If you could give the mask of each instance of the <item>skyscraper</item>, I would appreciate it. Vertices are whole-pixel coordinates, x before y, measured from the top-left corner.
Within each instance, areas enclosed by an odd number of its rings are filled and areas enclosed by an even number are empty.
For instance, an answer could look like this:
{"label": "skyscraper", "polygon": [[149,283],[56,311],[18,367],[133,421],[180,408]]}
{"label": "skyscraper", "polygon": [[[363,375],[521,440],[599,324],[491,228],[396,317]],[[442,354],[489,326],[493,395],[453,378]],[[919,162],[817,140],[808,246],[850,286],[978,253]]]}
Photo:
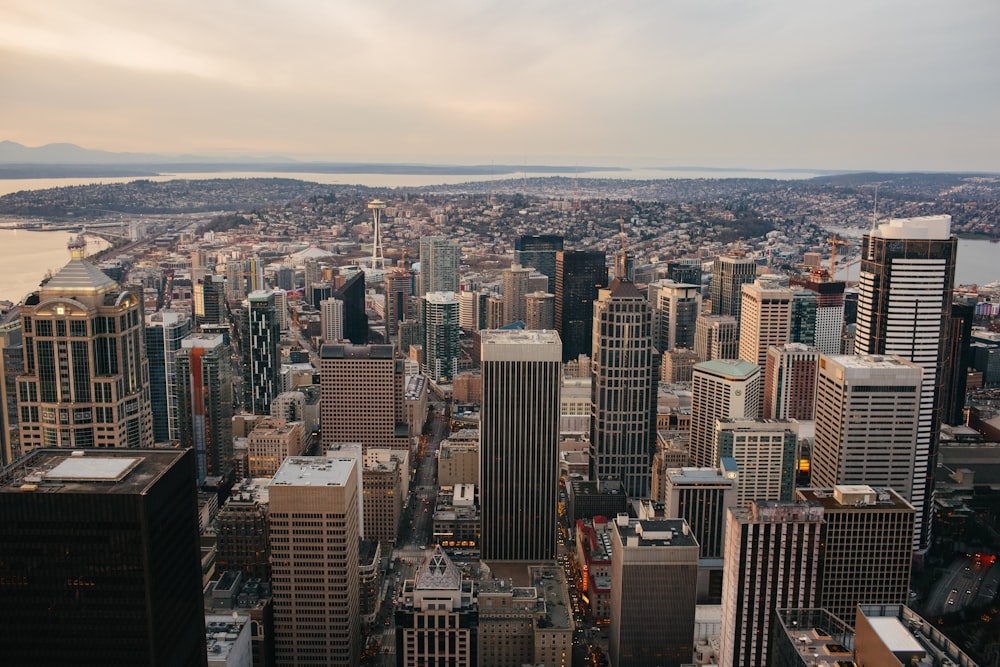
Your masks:
{"label": "skyscraper", "polygon": [[621,515],[612,523],[611,578],[611,613],[609,637],[611,664],[621,667],[679,667],[692,661],[695,618],[696,587],[699,546],[684,519],[647,520],[629,520],[626,515]]}
{"label": "skyscraper", "polygon": [[482,520],[482,540],[481,555],[483,560],[549,560],[556,555],[556,519],[557,511],[561,369],[562,350],[558,335],[551,331],[486,330],[482,332],[482,391],[480,463]]}
{"label": "skyscraper", "polygon": [[555,294],[535,291],[525,296],[525,328],[539,330],[553,330],[555,326]]}
{"label": "skyscraper", "polygon": [[792,342],[805,342],[814,346],[823,354],[839,354],[844,321],[845,299],[845,282],[831,279],[823,272],[814,271],[802,285],[806,291],[811,292],[815,295],[815,324],[811,341],[792,338]]}
{"label": "skyscraper", "polygon": [[824,510],[823,545],[821,551],[819,578],[819,605],[853,627],[858,604],[907,604],[909,594],[915,509],[893,490],[862,485],[858,486],[836,486],[831,489],[810,488],[796,490],[796,499],[820,505]]}
{"label": "skyscraper", "polygon": [[359,664],[361,643],[359,589],[359,496],[360,462],[353,458],[311,457],[289,457],[280,467],[269,486],[269,513],[274,601],[275,654],[279,664],[315,664],[351,666]]}
{"label": "skyscraper", "polygon": [[594,453],[592,460],[594,479],[616,479],[621,481],[629,497],[648,497],[650,484],[650,463],[653,451],[655,410],[653,403],[655,387],[652,375],[651,315],[647,301],[631,281],[616,278],[607,289],[602,289],[594,307],[591,441]]}
{"label": "skyscraper", "polygon": [[951,217],[946,215],[889,220],[863,236],[855,349],[855,354],[879,354],[898,355],[913,362],[924,371],[914,465],[920,479],[914,479],[913,492],[909,499],[918,512],[917,524],[918,544],[927,545],[931,505],[927,500],[932,492],[940,424],[939,383],[943,375],[943,367],[954,281],[957,241],[951,234]]}
{"label": "skyscraper", "polygon": [[649,302],[653,312],[653,345],[658,352],[672,351],[676,348],[694,349],[695,345],[696,322],[701,312],[702,304],[700,285],[677,283],[667,280],[660,280],[649,285]]}
{"label": "skyscraper", "polygon": [[798,422],[734,418],[720,418],[716,420],[716,448],[720,459],[733,458],[740,472],[736,499],[741,506],[753,500],[791,500],[795,478],[798,431]]}
{"label": "skyscraper", "polygon": [[36,292],[28,295],[21,306],[25,374],[18,379],[18,402],[22,450],[26,452],[37,447],[147,447],[153,444],[151,404],[141,300],[135,293],[125,289],[83,258],[83,248],[74,246],[71,261]]}
{"label": "skyscraper", "polygon": [[823,356],[820,360],[817,390],[815,435],[811,463],[811,485],[818,487],[864,484],[892,488],[917,509],[917,526],[926,496],[924,469],[916,465],[922,381],[922,369],[901,357],[861,356]]}
{"label": "skyscraper", "polygon": [[209,324],[219,325],[228,323],[228,319],[226,303],[226,282],[224,276],[206,275],[195,283],[193,287],[194,291],[193,307],[194,311],[194,324],[196,328]]}
{"label": "skyscraper", "polygon": [[526,319],[525,306],[525,298],[528,293],[528,280],[532,272],[530,268],[515,264],[502,273],[503,281],[504,315],[504,325],[519,321],[523,323]]}
{"label": "skyscraper", "polygon": [[696,286],[700,294],[702,282],[702,264],[700,259],[679,259],[677,260],[671,260],[666,263],[666,278],[680,284],[690,284]]}
{"label": "skyscraper", "polygon": [[344,339],[344,302],[335,298],[321,300],[319,305],[322,337],[324,343],[336,343]]}
{"label": "skyscraper", "polygon": [[324,298],[331,296],[340,300],[344,303],[343,316],[343,337],[356,345],[363,345],[368,343],[368,318],[366,308],[366,291],[365,274],[359,271],[346,278],[341,286]]}
{"label": "skyscraper", "polygon": [[432,292],[459,292],[459,252],[457,244],[451,239],[441,236],[421,237],[419,244],[419,256],[421,268],[418,279],[420,297]]}
{"label": "skyscraper", "polygon": [[757,364],[763,372],[766,363],[768,348],[775,345],[783,345],[789,341],[793,293],[791,289],[783,287],[758,279],[753,284],[742,284],[742,302],[739,341],[739,358]]}
{"label": "skyscraper", "polygon": [[191,332],[191,321],[187,314],[177,311],[166,310],[147,315],[145,332],[147,356],[149,360],[150,388],[151,403],[159,408],[153,411],[153,433],[155,442],[160,443],[176,442],[179,436],[177,405],[175,356],[183,338]]}
{"label": "skyscraper", "polygon": [[230,351],[221,334],[192,334],[181,341],[181,348],[177,351],[175,364],[179,441],[182,447],[192,447],[196,455],[197,480],[200,486],[208,475],[229,479],[233,473],[233,439],[232,435],[233,393]]}
{"label": "skyscraper", "polygon": [[943,366],[945,372],[942,383],[942,396],[940,401],[943,424],[960,425],[964,423],[964,411],[967,387],[967,369],[972,366],[971,339],[972,325],[974,318],[974,309],[971,305],[952,303],[946,349]]}
{"label": "skyscraper", "polygon": [[700,546],[700,558],[718,559],[723,557],[723,546],[728,508],[737,506],[737,487],[739,472],[734,460],[723,458],[718,468],[674,468],[667,471],[665,489],[665,513],[667,517],[682,518],[688,523]]}
{"label": "skyscraper", "polygon": [[430,292],[424,296],[424,371],[426,375],[436,381],[450,382],[458,372],[459,344],[459,303],[455,292]]}
{"label": "skyscraper", "polygon": [[4,604],[0,606],[0,643],[5,664],[16,665],[207,665],[195,477],[194,453],[182,450],[114,450],[89,448],[77,450],[38,449],[20,464],[4,469],[0,475],[0,571]]}
{"label": "skyscraper", "polygon": [[760,368],[755,364],[739,360],[713,360],[695,365],[692,377],[692,393],[690,451],[690,460],[695,467],[716,468],[719,464],[719,455],[715,433],[716,419],[745,417],[756,418],[759,411],[760,389]]}
{"label": "skyscraper", "polygon": [[815,415],[816,387],[820,356],[817,350],[800,343],[790,343],[769,348],[764,372],[763,415],[765,419],[790,419],[812,421]]}
{"label": "skyscraper", "polygon": [[540,272],[548,278],[547,292],[556,293],[556,253],[564,249],[564,240],[562,236],[552,235],[522,235],[514,240],[514,263],[533,268]]}
{"label": "skyscraper", "polygon": [[593,303],[600,289],[608,286],[608,271],[604,253],[597,251],[558,251],[556,257],[556,327],[562,341],[563,362],[575,359],[582,354],[590,354],[592,346]]}
{"label": "skyscraper", "polygon": [[824,513],[822,507],[811,503],[763,501],[751,502],[750,507],[730,508],[726,528],[719,662],[722,667],[759,667],[769,664],[769,646],[772,620],[777,609],[815,607],[817,599],[817,585]]}
{"label": "skyscraper", "polygon": [[273,292],[269,290],[261,290],[250,293],[245,306],[245,333],[243,340],[244,407],[249,412],[256,414],[269,414],[271,399],[281,392],[279,343],[280,337],[279,318]]}
{"label": "skyscraper", "polygon": [[742,302],[742,285],[753,282],[757,274],[757,264],[753,259],[742,257],[718,256],[713,264],[713,274],[711,288],[711,314],[716,315],[727,315],[735,317],[738,323],[740,321]]}
{"label": "skyscraper", "polygon": [[739,325],[736,317],[725,315],[699,316],[696,320],[694,350],[702,361],[708,361],[716,359],[737,359],[739,346]]}
{"label": "skyscraper", "polygon": [[321,445],[325,451],[339,443],[360,443],[366,447],[383,447],[408,450],[410,443],[404,408],[404,365],[402,359],[396,359],[392,345],[357,346],[346,344],[325,344],[320,349],[320,392]]}
{"label": "skyscraper", "polygon": [[398,326],[400,322],[409,318],[410,314],[410,299],[413,293],[413,274],[405,269],[401,269],[385,274],[386,313],[385,317],[387,335],[391,338],[395,338],[398,334]]}

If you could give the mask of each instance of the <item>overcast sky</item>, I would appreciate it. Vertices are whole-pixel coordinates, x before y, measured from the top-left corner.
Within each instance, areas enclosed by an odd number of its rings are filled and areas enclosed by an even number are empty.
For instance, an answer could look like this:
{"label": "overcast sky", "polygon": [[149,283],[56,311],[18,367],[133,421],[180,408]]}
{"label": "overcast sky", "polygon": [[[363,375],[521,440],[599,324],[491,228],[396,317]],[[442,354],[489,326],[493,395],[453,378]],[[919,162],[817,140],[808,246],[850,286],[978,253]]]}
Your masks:
{"label": "overcast sky", "polygon": [[545,163],[638,166],[692,165],[764,168],[1000,170],[1000,0],[647,0],[642,2],[506,0],[413,1],[253,0],[0,0],[0,138],[31,145],[65,141],[103,150],[220,155],[284,155],[308,159],[483,163]]}

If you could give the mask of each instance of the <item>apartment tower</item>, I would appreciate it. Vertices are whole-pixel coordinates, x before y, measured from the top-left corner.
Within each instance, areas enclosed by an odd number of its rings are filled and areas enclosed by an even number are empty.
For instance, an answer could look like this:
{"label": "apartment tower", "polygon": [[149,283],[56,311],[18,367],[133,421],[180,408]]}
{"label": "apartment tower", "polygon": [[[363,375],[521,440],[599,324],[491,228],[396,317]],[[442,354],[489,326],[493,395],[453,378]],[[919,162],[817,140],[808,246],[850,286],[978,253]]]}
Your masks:
{"label": "apartment tower", "polygon": [[181,341],[181,348],[177,351],[175,364],[180,446],[193,448],[195,452],[198,484],[203,484],[207,476],[230,478],[233,473],[234,460],[232,427],[233,403],[232,365],[229,345],[225,344],[223,334],[192,334]]}
{"label": "apartment tower", "polygon": [[245,326],[243,340],[244,409],[254,414],[269,415],[271,399],[281,392],[280,369],[281,360],[279,351],[280,331],[280,319],[273,290],[258,290],[250,293],[245,304]]}

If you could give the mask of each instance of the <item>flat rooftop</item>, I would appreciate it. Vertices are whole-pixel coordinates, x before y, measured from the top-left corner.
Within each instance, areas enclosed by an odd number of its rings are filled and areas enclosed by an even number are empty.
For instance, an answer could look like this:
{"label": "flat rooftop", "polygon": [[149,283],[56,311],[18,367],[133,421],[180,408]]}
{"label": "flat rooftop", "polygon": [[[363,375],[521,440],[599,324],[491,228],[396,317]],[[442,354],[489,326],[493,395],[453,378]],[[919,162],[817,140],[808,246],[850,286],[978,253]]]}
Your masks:
{"label": "flat rooftop", "polygon": [[638,538],[638,547],[698,547],[698,543],[689,529],[685,531],[686,523],[683,519],[658,519],[656,520],[630,520],[626,526],[619,525],[615,522],[623,543],[627,544],[629,538],[633,537]]}
{"label": "flat rooftop", "polygon": [[101,494],[141,494],[186,453],[182,450],[132,449],[90,449],[82,450],[60,449],[40,449],[34,451],[25,459],[4,469],[0,475],[0,492],[88,493]]}
{"label": "flat rooftop", "polygon": [[354,459],[341,459],[324,457],[289,457],[282,464],[272,479],[270,486],[288,485],[293,486],[343,486],[347,483],[352,469],[357,463]]}
{"label": "flat rooftop", "polygon": [[[887,488],[875,488],[863,485],[842,485],[835,488],[802,488],[795,490],[798,497],[805,501],[810,501],[821,506],[826,510],[838,510],[842,509],[861,510],[868,509],[873,511],[889,509],[912,510],[912,506],[894,491]],[[858,502],[859,498],[865,498],[869,501]]]}

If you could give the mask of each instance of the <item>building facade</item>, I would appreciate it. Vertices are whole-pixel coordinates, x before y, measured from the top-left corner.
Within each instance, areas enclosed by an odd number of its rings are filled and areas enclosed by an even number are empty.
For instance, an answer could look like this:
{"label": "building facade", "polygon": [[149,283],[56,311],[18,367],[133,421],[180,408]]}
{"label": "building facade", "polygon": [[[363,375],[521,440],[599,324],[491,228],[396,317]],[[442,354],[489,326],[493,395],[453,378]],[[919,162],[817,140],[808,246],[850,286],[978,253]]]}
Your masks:
{"label": "building facade", "polygon": [[533,268],[548,278],[547,291],[554,294],[556,287],[556,254],[564,249],[564,237],[556,235],[522,235],[514,240],[514,263]]}
{"label": "building facade", "polygon": [[790,343],[769,348],[764,372],[763,415],[765,419],[790,419],[812,421],[815,414],[816,388],[819,364],[819,351],[800,343]]}
{"label": "building facade", "polygon": [[757,364],[763,372],[766,362],[768,350],[771,346],[783,345],[789,341],[793,295],[793,290],[757,279],[754,283],[742,285],[742,299],[739,340],[739,358]]}
{"label": "building facade", "polygon": [[419,247],[420,272],[418,278],[419,296],[424,296],[433,292],[459,292],[459,249],[454,240],[441,236],[421,237]]}
{"label": "building facade", "polygon": [[556,302],[555,311],[556,327],[562,341],[564,362],[575,359],[582,354],[589,354],[592,349],[593,302],[597,299],[599,290],[608,285],[608,272],[605,253],[596,251],[558,251],[556,257]]}
{"label": "building facade", "polygon": [[154,441],[158,443],[177,442],[179,435],[175,360],[176,352],[181,346],[181,340],[191,332],[191,321],[187,314],[177,311],[159,311],[146,316],[145,339],[149,363],[151,404],[161,408],[153,411],[153,431]]}
{"label": "building facade", "polygon": [[450,382],[458,372],[459,344],[459,303],[455,292],[430,292],[424,298],[424,374],[435,382]]}
{"label": "building facade", "polygon": [[698,317],[695,327],[695,338],[694,349],[701,361],[708,361],[718,359],[737,359],[739,355],[739,323],[735,317],[726,315],[707,315]]}
{"label": "building facade", "polygon": [[757,263],[752,259],[744,257],[720,256],[714,260],[711,287],[711,314],[716,315],[725,315],[734,317],[738,323],[741,317],[742,297],[742,285],[752,283],[757,276]]}
{"label": "building facade", "polygon": [[234,471],[233,434],[232,430],[233,402],[232,365],[229,345],[225,344],[222,334],[192,334],[181,341],[181,348],[177,351],[175,364],[180,445],[194,448],[199,485],[209,476],[232,478]]}
{"label": "building facade", "polygon": [[319,302],[320,318],[320,325],[323,343],[336,343],[344,339],[344,305],[343,301],[332,297]]}
{"label": "building facade", "polygon": [[281,359],[279,350],[280,334],[280,320],[274,292],[269,290],[258,290],[249,293],[245,307],[245,323],[242,354],[243,358],[243,376],[244,407],[248,412],[264,415],[269,414],[271,399],[282,391],[280,376]]}
{"label": "building facade", "polygon": [[692,394],[690,444],[690,462],[694,467],[707,468],[717,468],[719,463],[716,434],[716,420],[726,418],[756,418],[759,411],[760,385],[760,369],[756,364],[738,360],[715,360],[696,364],[692,376]]}
{"label": "building facade", "polygon": [[680,348],[694,349],[695,344],[696,322],[701,313],[702,299],[699,284],[676,283],[670,280],[661,280],[648,285],[649,301],[653,314],[653,345],[658,352],[665,352]]}

